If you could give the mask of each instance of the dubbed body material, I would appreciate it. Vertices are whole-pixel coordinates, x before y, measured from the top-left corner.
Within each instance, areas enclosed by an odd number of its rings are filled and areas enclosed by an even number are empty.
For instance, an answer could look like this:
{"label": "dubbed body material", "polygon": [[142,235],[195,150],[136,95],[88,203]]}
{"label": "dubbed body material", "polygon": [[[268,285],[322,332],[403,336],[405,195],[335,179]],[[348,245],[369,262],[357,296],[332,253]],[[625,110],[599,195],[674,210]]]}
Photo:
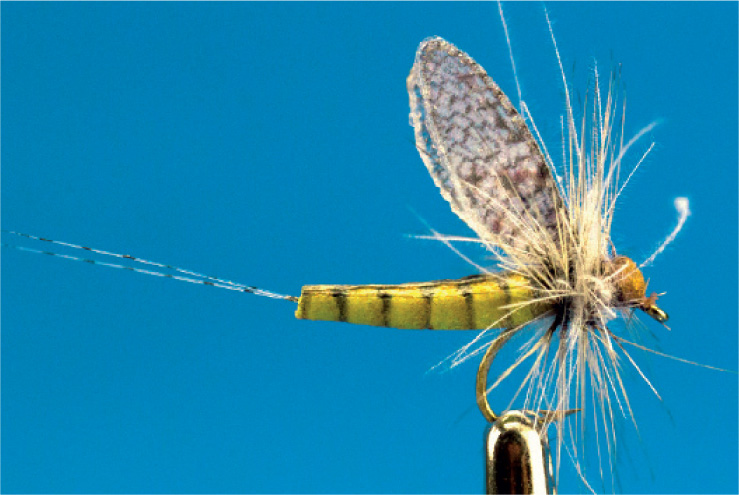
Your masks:
{"label": "dubbed body material", "polygon": [[472,276],[456,280],[443,280],[431,282],[394,285],[309,285],[303,287],[296,314],[299,319],[338,321],[359,324],[406,329],[464,330],[494,328],[517,326],[529,322],[550,310],[550,306],[545,304],[525,304],[532,299],[532,287],[522,276],[509,274],[493,275],[484,274]]}

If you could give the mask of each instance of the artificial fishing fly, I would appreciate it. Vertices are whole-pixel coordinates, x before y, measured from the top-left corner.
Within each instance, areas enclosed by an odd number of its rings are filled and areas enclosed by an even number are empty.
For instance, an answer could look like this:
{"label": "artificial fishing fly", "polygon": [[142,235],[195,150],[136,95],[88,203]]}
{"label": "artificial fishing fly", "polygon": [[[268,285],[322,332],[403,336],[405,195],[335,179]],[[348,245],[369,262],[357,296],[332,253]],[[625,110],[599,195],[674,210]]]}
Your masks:
{"label": "artificial fishing fly", "polygon": [[[618,350],[642,373],[623,346],[631,343],[611,332],[608,323],[639,308],[663,325],[669,317],[656,303],[658,294],[646,295],[647,285],[640,268],[651,262],[678,233],[689,213],[686,198],[675,201],[680,215],[676,229],[650,258],[639,266],[630,258],[617,254],[611,241],[610,230],[616,200],[629,178],[619,184],[621,160],[629,148],[650,126],[624,145],[617,137],[618,102],[612,86],[603,101],[596,81],[591,120],[585,120],[579,132],[568,102],[566,151],[569,157],[559,181],[552,160],[546,155],[521,116],[495,82],[470,56],[442,38],[429,38],[420,45],[407,84],[417,149],[431,176],[454,212],[478,235],[476,239],[457,239],[436,234],[432,237],[451,245],[455,239],[480,243],[491,253],[498,268],[495,272],[475,265],[482,273],[461,279],[401,285],[347,286],[304,286],[298,305],[297,318],[338,321],[399,328],[447,330],[480,329],[484,333],[449,358],[453,366],[484,350],[477,378],[476,400],[484,417],[493,424],[499,418],[488,403],[487,394],[527,358],[535,359],[519,390],[526,389],[523,410],[535,417],[533,422],[542,434],[549,423],[557,423],[557,466],[566,434],[570,432],[572,457],[577,461],[581,428],[565,429],[562,419],[586,408],[586,398],[592,393],[608,432],[606,443],[611,454],[616,435],[608,425],[613,421],[614,405],[624,406],[633,417],[621,376]],[[530,335],[517,361],[487,388],[487,373],[498,350],[518,333]],[[502,329],[492,341],[478,342],[488,330]]]}
{"label": "artificial fishing fly", "polygon": [[[685,198],[675,202],[680,214],[678,226],[653,255],[640,265],[615,251],[610,234],[615,202],[631,176],[620,182],[620,167],[625,153],[650,126],[624,145],[618,126],[618,102],[614,87],[610,87],[603,100],[596,80],[590,119],[585,118],[579,131],[567,96],[565,156],[559,175],[523,104],[519,112],[479,64],[452,44],[438,37],[422,41],[407,81],[411,118],[417,149],[436,186],[458,216],[478,235],[473,240],[435,234],[431,237],[452,246],[454,241],[473,241],[485,247],[495,259],[496,271],[475,265],[480,273],[462,279],[395,285],[306,285],[298,298],[156,262],[11,231],[7,233],[152,267],[148,269],[5,244],[19,249],[284,300],[298,302],[295,317],[406,329],[483,330],[471,343],[449,357],[453,366],[484,351],[477,378],[477,402],[484,417],[492,423],[500,419],[488,402],[488,393],[529,357],[534,361],[519,388],[525,394],[521,411],[541,434],[550,423],[557,424],[557,461],[568,434],[573,458],[577,458],[579,428],[565,429],[563,418],[583,415],[588,397],[600,408],[600,417],[607,425],[613,421],[615,407],[632,412],[621,376],[621,355],[648,381],[624,347],[632,343],[610,331],[609,322],[640,309],[663,325],[668,315],[656,304],[657,294],[647,295],[647,285],[641,270],[675,237],[690,212]],[[511,338],[528,334],[528,340],[514,364],[499,375],[492,387],[487,385],[487,373],[497,353]],[[609,453],[616,439],[611,427],[606,439]]]}

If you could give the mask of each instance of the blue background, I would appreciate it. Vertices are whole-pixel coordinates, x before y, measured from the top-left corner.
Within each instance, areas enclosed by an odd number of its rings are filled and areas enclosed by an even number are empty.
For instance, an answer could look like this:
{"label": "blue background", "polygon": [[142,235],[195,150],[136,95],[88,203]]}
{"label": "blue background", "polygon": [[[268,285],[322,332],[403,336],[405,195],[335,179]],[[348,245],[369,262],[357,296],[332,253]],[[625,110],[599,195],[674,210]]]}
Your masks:
{"label": "blue background", "polygon": [[[495,3],[283,3],[94,3],[2,3],[2,225],[6,228],[149,258],[295,295],[305,283],[396,283],[467,276],[472,269],[442,245],[404,237],[426,232],[414,211],[442,233],[470,234],[440,197],[414,148],[405,83],[419,41],[439,34],[469,52],[511,96],[516,92]],[[474,404],[475,360],[446,374],[426,371],[473,337],[473,333],[418,332],[295,320],[294,304],[2,249],[2,491],[7,492],[480,492],[483,486],[482,440],[485,424]],[[596,59],[603,77],[620,62],[628,100],[626,136],[659,118],[661,124],[650,135],[657,145],[623,195],[614,224],[614,241],[621,252],[642,261],[675,225],[674,197],[689,196],[693,213],[681,235],[646,273],[671,317],[671,333],[645,319],[663,351],[702,363],[737,370],[737,3],[554,3],[549,6],[565,67],[576,95],[583,97]],[[665,400],[662,405],[633,372],[627,383],[642,439],[624,419],[617,470],[622,492],[737,492],[737,375],[713,371],[634,351]],[[562,86],[540,3],[505,5],[524,95],[547,142],[558,158]],[[584,491],[566,458],[561,471],[560,492]]]}

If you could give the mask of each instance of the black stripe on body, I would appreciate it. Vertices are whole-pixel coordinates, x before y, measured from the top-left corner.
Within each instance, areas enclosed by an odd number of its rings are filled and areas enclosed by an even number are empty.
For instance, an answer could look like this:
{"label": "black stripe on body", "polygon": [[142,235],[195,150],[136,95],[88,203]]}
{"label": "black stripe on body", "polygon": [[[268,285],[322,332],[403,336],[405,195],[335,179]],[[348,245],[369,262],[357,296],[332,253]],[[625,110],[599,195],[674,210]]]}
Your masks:
{"label": "black stripe on body", "polygon": [[306,291],[306,292],[301,293],[301,297],[300,300],[299,305],[302,304],[302,308],[303,312],[302,313],[305,318],[309,318],[311,313],[310,314],[310,309],[312,297],[311,293]]}
{"label": "black stripe on body", "polygon": [[465,288],[460,291],[463,297],[465,302],[467,322],[467,328],[472,329],[476,327],[475,310],[474,299],[473,295],[469,290]]}
{"label": "black stripe on body", "polygon": [[[507,280],[505,277],[501,277],[498,283],[500,289],[504,295],[505,300],[503,306],[510,304],[511,300],[510,288]],[[511,315],[506,318],[508,326],[510,325]],[[507,309],[502,311],[508,311]]]}
{"label": "black stripe on body", "polygon": [[382,323],[384,327],[390,327],[390,317],[392,306],[392,295],[386,292],[379,291],[377,296],[381,299],[382,305],[381,311],[382,319]]}
{"label": "black stripe on body", "polygon": [[[432,310],[434,303],[434,298],[435,292],[432,285],[426,290],[424,290],[424,300],[425,304],[424,325],[426,329],[435,330],[431,322],[431,316]],[[436,285],[440,285],[445,282],[442,280],[433,282],[434,286]]]}
{"label": "black stripe on body", "polygon": [[339,314],[338,317],[338,321],[345,322],[347,321],[347,312],[346,301],[347,295],[345,291],[341,290],[336,291],[331,293],[331,295],[334,299],[337,305],[338,310]]}
{"label": "black stripe on body", "polygon": [[423,296],[424,304],[423,313],[424,319],[422,328],[431,329],[431,310],[433,302],[433,291],[429,290],[423,290]]}

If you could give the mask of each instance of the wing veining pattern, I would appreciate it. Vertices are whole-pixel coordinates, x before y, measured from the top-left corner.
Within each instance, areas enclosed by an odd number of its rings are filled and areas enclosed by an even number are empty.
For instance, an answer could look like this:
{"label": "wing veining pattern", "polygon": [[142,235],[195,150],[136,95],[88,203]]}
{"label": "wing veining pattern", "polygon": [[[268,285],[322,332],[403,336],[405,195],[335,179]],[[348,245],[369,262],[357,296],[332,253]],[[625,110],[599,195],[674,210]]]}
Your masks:
{"label": "wing veining pattern", "polygon": [[539,148],[524,121],[498,86],[473,59],[453,45],[438,37],[427,39],[419,46],[414,64],[407,81],[411,110],[410,119],[415,131],[416,145],[434,181],[456,214],[472,228],[481,239],[496,245],[505,250],[535,250],[531,240],[541,237],[541,231],[545,230],[556,239],[557,233],[557,209],[564,206],[554,179]]}

